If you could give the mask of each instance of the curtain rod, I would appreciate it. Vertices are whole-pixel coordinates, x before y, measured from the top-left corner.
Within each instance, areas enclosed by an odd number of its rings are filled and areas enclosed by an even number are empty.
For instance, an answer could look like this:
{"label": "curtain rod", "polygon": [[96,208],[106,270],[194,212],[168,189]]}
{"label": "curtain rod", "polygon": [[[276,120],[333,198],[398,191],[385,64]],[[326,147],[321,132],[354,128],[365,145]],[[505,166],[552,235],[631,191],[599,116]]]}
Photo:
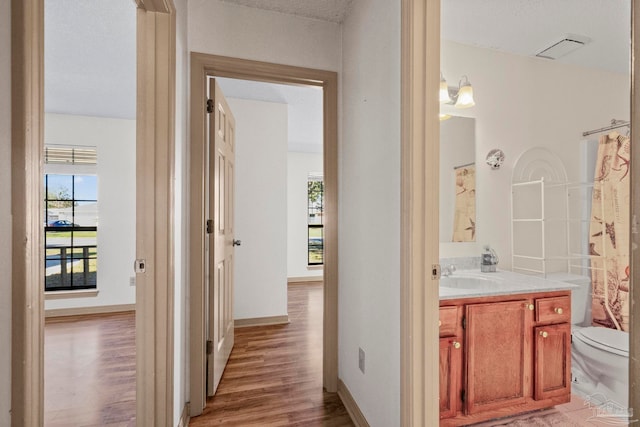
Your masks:
{"label": "curtain rod", "polygon": [[464,164],[462,165],[454,166],[453,169],[455,170],[466,167],[473,165],[475,165],[475,162],[471,162],[471,163]]}
{"label": "curtain rod", "polygon": [[620,120],[612,119],[611,124],[610,126],[604,127],[599,129],[583,132],[582,136],[588,136],[594,134],[616,129],[618,128],[630,126],[630,122],[628,121],[624,121]]}

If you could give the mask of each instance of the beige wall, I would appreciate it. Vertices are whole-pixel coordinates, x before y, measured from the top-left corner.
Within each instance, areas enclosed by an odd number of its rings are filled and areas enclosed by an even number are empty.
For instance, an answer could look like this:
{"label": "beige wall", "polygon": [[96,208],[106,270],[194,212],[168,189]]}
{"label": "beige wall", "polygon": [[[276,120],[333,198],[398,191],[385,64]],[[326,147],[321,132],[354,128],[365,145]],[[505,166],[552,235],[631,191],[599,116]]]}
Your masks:
{"label": "beige wall", "polygon": [[[510,210],[511,179],[515,163],[527,149],[538,146],[548,148],[562,159],[570,182],[579,181],[580,157],[579,149],[583,131],[607,126],[612,118],[629,120],[629,76],[615,73],[582,68],[542,59],[515,55],[444,41],[442,51],[442,71],[452,85],[463,75],[467,75],[473,86],[476,106],[464,111],[464,115],[476,118],[477,246],[471,253],[464,254],[456,244],[441,245],[441,256],[478,255],[483,244],[491,244],[500,256],[500,267],[509,268],[511,264]],[[501,148],[505,153],[505,162],[499,170],[491,170],[485,163],[486,154],[493,148]],[[450,114],[455,114],[455,109],[449,109]]]}
{"label": "beige wall", "polygon": [[341,25],[315,20],[296,17],[290,15],[234,5],[216,0],[189,0],[189,49],[193,51],[282,64],[308,67],[334,71],[339,71],[341,64]]}
{"label": "beige wall", "polygon": [[[135,209],[136,197],[134,184],[136,159],[135,153],[136,131],[136,120],[118,119],[45,113],[45,143],[96,147],[98,158],[96,172],[98,180],[98,213],[99,223],[97,237],[98,252],[97,281],[98,295],[94,297],[46,300],[45,310],[135,304],[135,287],[130,285],[130,278],[135,276],[132,266],[135,255]],[[48,167],[49,173],[68,173],[72,169],[55,167]]]}
{"label": "beige wall", "polygon": [[0,233],[2,243],[0,245],[0,349],[0,378],[6,379],[0,382],[0,425],[10,425],[10,381],[6,380],[11,377],[11,279],[11,213],[10,200],[11,196],[10,137],[11,110],[10,106],[11,98],[10,86],[11,82],[10,57],[11,50],[10,37],[10,0],[0,0],[0,77],[0,131]]}
{"label": "beige wall", "polygon": [[235,234],[234,238],[242,241],[242,245],[235,248],[234,269],[234,319],[251,319],[287,315],[287,131],[288,109],[286,104],[233,98],[227,98],[229,106],[236,120],[235,181],[235,211],[234,216]]}
{"label": "beige wall", "polygon": [[[372,0],[365,2],[356,2],[344,25],[344,45],[342,116],[343,130],[340,148],[340,300],[339,374],[372,427],[400,426],[400,168],[400,1]],[[358,347],[366,351],[365,374],[358,370]]]}

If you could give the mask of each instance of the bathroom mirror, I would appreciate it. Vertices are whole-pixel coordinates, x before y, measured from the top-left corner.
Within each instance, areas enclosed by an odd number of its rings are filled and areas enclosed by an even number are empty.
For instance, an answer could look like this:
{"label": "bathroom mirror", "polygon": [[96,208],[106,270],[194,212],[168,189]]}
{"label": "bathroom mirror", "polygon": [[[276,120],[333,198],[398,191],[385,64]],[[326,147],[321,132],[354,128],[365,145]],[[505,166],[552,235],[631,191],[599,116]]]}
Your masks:
{"label": "bathroom mirror", "polygon": [[475,118],[453,116],[440,122],[440,188],[439,205],[440,223],[439,231],[441,243],[474,243],[477,239],[476,233],[477,221],[476,207],[475,150]]}

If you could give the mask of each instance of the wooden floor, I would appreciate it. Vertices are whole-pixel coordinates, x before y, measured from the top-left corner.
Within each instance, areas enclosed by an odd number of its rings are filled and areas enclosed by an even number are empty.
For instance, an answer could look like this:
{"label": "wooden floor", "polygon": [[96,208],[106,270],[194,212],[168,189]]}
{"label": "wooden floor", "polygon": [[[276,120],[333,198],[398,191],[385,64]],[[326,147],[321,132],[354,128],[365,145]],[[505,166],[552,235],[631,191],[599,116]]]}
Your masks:
{"label": "wooden floor", "polygon": [[289,325],[237,328],[235,334],[235,345],[215,397],[208,399],[204,414],[190,420],[190,427],[220,426],[354,426],[337,395],[322,392],[322,330],[323,292],[321,283],[289,284]]}
{"label": "wooden floor", "polygon": [[135,313],[125,313],[91,316],[78,316],[46,319],[45,328],[45,416],[45,426],[52,427],[110,426],[115,427],[135,426],[135,413],[136,409],[135,394],[136,387],[135,370]]}

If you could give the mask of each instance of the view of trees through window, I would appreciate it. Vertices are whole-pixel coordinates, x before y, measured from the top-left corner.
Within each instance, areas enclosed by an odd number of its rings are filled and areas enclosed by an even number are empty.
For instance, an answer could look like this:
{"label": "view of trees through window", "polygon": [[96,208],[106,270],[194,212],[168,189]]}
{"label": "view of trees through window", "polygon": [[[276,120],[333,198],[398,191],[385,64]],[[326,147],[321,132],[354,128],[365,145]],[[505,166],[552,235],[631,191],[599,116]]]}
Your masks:
{"label": "view of trees through window", "polygon": [[322,175],[312,174],[308,178],[308,265],[323,265],[323,215],[324,187]]}
{"label": "view of trees through window", "polygon": [[84,289],[97,288],[97,230],[98,220],[97,197],[97,177],[93,175],[80,175],[46,174],[44,179],[45,195],[45,291]]}

